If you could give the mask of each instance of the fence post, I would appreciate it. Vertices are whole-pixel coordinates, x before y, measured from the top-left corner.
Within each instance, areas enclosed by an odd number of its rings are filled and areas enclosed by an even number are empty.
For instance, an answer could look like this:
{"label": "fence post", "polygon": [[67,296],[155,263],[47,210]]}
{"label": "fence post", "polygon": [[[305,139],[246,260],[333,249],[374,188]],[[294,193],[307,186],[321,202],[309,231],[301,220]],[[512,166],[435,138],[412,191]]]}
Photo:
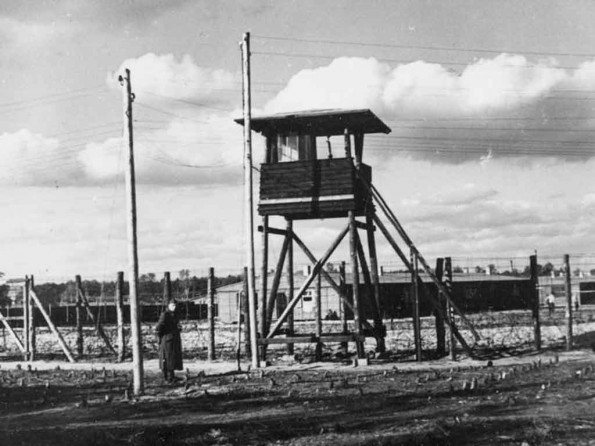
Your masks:
{"label": "fence post", "polygon": [[124,272],[118,272],[117,275],[115,295],[116,306],[117,328],[117,335],[118,351],[117,356],[118,362],[123,362],[125,355],[125,346],[124,325],[123,302],[123,288]]}
{"label": "fence post", "polygon": [[[438,357],[443,357],[446,352],[445,325],[445,322],[441,312],[437,308],[434,312],[435,318],[435,322],[437,343],[436,352]],[[435,274],[438,281],[442,281],[444,266],[444,258],[436,258],[436,265]],[[436,300],[441,310],[445,310],[445,304],[444,306],[445,298],[436,286],[436,294],[437,298]]]}
{"label": "fence post", "polygon": [[[451,304],[447,299],[447,306],[446,316],[449,322],[449,328],[450,346],[449,344],[451,359],[455,362],[457,358],[456,351],[456,339],[454,334],[454,330],[450,327],[454,327],[454,313]],[[450,299],[454,299],[453,292],[453,287],[452,280],[453,282],[452,266],[452,262],[451,257],[445,257],[444,276],[444,284],[450,296]]]}
{"label": "fence post", "polygon": [[537,259],[537,255],[530,255],[531,292],[533,294],[530,296],[531,300],[533,322],[534,326],[534,337],[535,347],[538,351],[541,350],[541,338],[540,315],[540,306],[538,282]]}
{"label": "fence post", "polygon": [[26,275],[25,280],[25,284],[23,288],[23,345],[25,349],[25,357],[28,361],[30,358],[30,354],[29,331],[29,294],[29,290],[28,285],[29,279]]}
{"label": "fence post", "polygon": [[84,350],[83,325],[82,327],[82,297],[79,291],[82,287],[80,274],[75,276],[76,308],[76,317],[77,339],[76,343],[77,347],[77,356],[82,357]]}
{"label": "fence post", "polygon": [[209,332],[208,345],[208,358],[211,362],[215,360],[215,313],[214,309],[215,299],[214,268],[210,266],[208,273],[208,305],[207,309],[208,315]]}
{"label": "fence post", "polygon": [[35,324],[36,320],[35,315],[35,305],[32,297],[31,296],[31,292],[34,287],[34,277],[32,274],[27,282],[28,286],[28,291],[27,291],[29,311],[29,322],[28,326],[29,330],[29,360],[34,362],[36,355],[36,329]]}
{"label": "fence post", "polygon": [[246,353],[249,357],[252,354],[251,349],[251,338],[250,327],[250,317],[248,297],[249,290],[248,287],[248,267],[244,267],[244,282],[241,303],[243,317],[243,321],[245,329],[245,347]]}
{"label": "fence post", "polygon": [[[339,268],[339,285],[342,293],[346,296],[347,292],[346,277],[346,265],[345,261],[342,261]],[[348,327],[346,313],[346,306],[343,300],[340,298],[340,318],[341,322],[342,334],[348,334]],[[348,342],[341,342],[340,344],[343,354],[348,354]]]}
{"label": "fence post", "polygon": [[570,268],[569,255],[565,253],[564,257],[565,271],[565,281],[566,303],[567,330],[566,343],[566,350],[568,351],[572,349],[573,339],[573,324],[572,320],[573,314],[572,301],[571,278],[571,272]]}
{"label": "fence post", "polygon": [[418,261],[417,256],[413,249],[410,251],[411,266],[412,264],[411,285],[411,291],[413,311],[413,325],[416,359],[418,362],[422,361],[421,327],[420,310],[418,279]]}

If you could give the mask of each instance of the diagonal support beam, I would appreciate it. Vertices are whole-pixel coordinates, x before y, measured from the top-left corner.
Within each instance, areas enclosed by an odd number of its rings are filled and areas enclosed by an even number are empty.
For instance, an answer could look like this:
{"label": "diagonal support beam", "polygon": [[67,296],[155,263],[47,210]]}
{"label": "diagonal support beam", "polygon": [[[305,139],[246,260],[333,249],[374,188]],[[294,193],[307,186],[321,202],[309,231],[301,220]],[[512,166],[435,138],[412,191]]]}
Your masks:
{"label": "diagonal support beam", "polygon": [[372,284],[371,277],[364,251],[359,235],[356,235],[356,247],[358,256],[362,270],[365,285],[366,285],[368,297],[373,309],[374,313],[374,319],[375,325],[380,324],[381,326],[381,319],[379,309],[376,301],[374,297],[374,290]]}
{"label": "diagonal support beam", "polygon": [[275,275],[272,282],[269,297],[267,301],[267,308],[266,312],[267,316],[267,321],[266,328],[263,333],[264,334],[269,328],[271,324],[274,309],[278,290],[282,274],[289,243],[291,239],[291,232],[286,232],[286,233],[281,250],[276,267],[275,271]]}
{"label": "diagonal support beam", "polygon": [[[470,356],[473,356],[473,352],[454,324],[452,324],[446,315],[438,300],[431,293],[427,292],[426,295],[429,296],[435,308],[449,325],[454,334]],[[404,254],[396,242],[382,222],[377,216],[374,216],[374,220],[389,243],[395,250],[409,270],[409,271],[413,273],[413,267],[408,259],[404,258]],[[448,298],[449,294],[442,291],[444,287],[441,281],[439,289],[450,303],[451,300]],[[421,279],[417,278],[420,282]]]}
{"label": "diagonal support beam", "polygon": [[30,289],[30,296],[33,300],[39,309],[47,324],[52,332],[56,337],[61,347],[69,361],[72,363],[76,362],[71,352],[64,339],[51,320],[48,314],[44,308],[41,302],[33,289]]}
{"label": "diagonal support beam", "polygon": [[[408,236],[387,204],[375,187],[364,178],[358,175],[362,183],[377,202],[386,216],[393,225],[401,237],[417,257],[424,270],[443,294],[454,310],[460,317],[462,321],[466,324],[474,336],[477,341],[481,338],[471,323],[452,301],[447,290],[441,282],[437,278],[431,268]],[[374,221],[378,224],[379,219],[376,215]]]}
{"label": "diagonal support beam", "polygon": [[[344,304],[354,313],[354,308],[351,302],[347,298],[341,287],[335,282],[328,272],[323,269],[320,272],[326,281],[333,289],[337,293]],[[306,255],[312,263],[316,263],[316,259],[312,253],[295,233],[293,235],[293,239]],[[364,327],[374,333],[374,328],[366,319],[362,319],[361,322]]]}
{"label": "diagonal support beam", "polygon": [[0,312],[0,320],[4,326],[6,328],[18,347],[21,352],[25,354],[26,350],[23,344],[16,333],[10,325],[8,321],[3,314],[1,310]]}
{"label": "diagonal support beam", "polygon": [[303,294],[315,278],[323,269],[323,265],[327,262],[329,258],[345,236],[349,230],[349,225],[347,225],[340,233],[336,239],[321,258],[316,262],[310,274],[297,293],[291,301],[289,302],[287,307],[271,329],[266,337],[267,339],[271,338],[284,322],[297,303],[301,298]]}
{"label": "diagonal support beam", "polygon": [[100,323],[96,323],[95,318],[90,308],[90,306],[85,294],[82,289],[79,288],[77,291],[79,294],[83,303],[87,313],[92,322],[96,327],[98,333],[108,348],[112,353],[112,354],[117,355],[117,353],[103,329],[102,325]]}

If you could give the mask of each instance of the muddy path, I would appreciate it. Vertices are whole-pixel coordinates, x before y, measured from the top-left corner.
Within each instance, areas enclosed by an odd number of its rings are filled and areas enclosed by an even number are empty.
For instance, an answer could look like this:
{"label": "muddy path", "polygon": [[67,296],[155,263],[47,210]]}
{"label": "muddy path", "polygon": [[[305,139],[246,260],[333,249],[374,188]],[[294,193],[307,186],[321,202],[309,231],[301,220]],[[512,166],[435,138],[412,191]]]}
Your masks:
{"label": "muddy path", "polygon": [[151,361],[146,368],[145,393],[138,398],[130,394],[131,375],[129,369],[96,363],[70,365],[49,363],[28,364],[0,363],[0,432],[2,444],[19,445],[125,445],[235,445],[258,444],[303,445],[422,445],[483,445],[592,444],[595,437],[595,355],[589,351],[567,353],[551,353],[498,360],[424,363],[380,363],[356,367],[350,362],[277,366],[250,372],[239,372],[229,363],[210,365],[195,362],[179,375],[176,384],[165,384]]}

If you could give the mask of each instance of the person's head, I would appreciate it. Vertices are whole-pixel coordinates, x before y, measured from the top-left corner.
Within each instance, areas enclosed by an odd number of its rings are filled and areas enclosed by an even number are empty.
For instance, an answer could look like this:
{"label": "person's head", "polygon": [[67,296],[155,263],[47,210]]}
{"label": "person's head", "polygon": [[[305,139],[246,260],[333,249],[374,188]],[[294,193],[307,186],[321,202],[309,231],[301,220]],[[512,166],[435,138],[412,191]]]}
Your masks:
{"label": "person's head", "polygon": [[170,300],[168,303],[167,307],[169,311],[174,312],[176,309],[176,302],[174,300]]}

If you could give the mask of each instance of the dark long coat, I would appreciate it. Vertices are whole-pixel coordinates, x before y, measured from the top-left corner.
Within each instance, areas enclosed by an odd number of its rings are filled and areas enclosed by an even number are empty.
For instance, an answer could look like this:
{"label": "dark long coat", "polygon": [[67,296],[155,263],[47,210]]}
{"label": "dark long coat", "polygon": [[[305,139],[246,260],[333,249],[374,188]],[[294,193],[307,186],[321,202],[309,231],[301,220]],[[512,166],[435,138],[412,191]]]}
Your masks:
{"label": "dark long coat", "polygon": [[156,330],[159,341],[159,356],[160,366],[163,370],[165,364],[168,370],[183,370],[182,350],[180,333],[181,329],[177,318],[173,312],[167,310],[162,313],[156,326]]}

